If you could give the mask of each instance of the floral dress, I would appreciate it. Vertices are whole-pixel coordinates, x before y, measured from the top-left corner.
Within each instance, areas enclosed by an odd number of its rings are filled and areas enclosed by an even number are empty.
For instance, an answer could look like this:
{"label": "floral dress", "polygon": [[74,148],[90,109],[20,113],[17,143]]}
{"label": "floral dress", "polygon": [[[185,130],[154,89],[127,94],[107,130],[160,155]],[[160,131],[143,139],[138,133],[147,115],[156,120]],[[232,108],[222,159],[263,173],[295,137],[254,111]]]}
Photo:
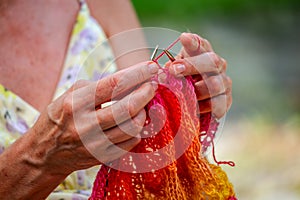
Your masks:
{"label": "floral dress", "polygon": [[[106,37],[103,31],[95,19],[91,17],[87,4],[82,0],[80,2],[80,10],[73,28],[71,38],[70,38],[68,50],[62,74],[53,99],[55,99],[68,89],[77,79],[97,80],[116,71],[116,67],[113,62],[113,54]],[[35,122],[39,115],[39,112],[26,102],[0,84],[0,154],[17,139],[25,133]],[[93,181],[95,177],[95,173],[99,170],[97,166],[92,169],[76,171],[72,174],[62,183],[54,191],[48,198],[49,200],[63,199],[67,200],[68,199],[88,199]]]}

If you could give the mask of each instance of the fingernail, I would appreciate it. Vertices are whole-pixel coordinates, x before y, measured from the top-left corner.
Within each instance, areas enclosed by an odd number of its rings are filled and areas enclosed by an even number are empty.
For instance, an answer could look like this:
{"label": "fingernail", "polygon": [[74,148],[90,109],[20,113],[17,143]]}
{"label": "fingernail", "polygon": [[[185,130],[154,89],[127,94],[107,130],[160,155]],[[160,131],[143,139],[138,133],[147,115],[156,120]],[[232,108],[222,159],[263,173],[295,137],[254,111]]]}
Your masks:
{"label": "fingernail", "polygon": [[184,70],[185,72],[186,67],[182,64],[176,64],[172,66],[174,67],[173,68],[174,70],[176,75],[182,73]]}
{"label": "fingernail", "polygon": [[150,62],[152,63],[148,65],[149,70],[151,74],[157,74],[158,70],[159,69],[157,64],[154,62]]}

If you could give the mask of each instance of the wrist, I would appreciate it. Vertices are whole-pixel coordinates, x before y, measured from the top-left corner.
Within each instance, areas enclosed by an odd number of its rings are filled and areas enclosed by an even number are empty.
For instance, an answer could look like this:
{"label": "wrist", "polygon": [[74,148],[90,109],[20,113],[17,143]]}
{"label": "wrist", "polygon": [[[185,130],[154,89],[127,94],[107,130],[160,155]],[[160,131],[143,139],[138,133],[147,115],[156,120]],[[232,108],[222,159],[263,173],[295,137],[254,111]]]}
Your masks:
{"label": "wrist", "polygon": [[37,143],[31,138],[34,137],[34,130],[29,130],[26,134],[19,139],[6,150],[0,157],[0,179],[5,181],[0,185],[0,197],[5,199],[5,197],[11,199],[28,199],[26,198],[35,199],[44,199],[65,179],[67,175],[61,174],[55,174],[50,171],[45,165],[45,163],[42,159],[38,161],[37,155],[35,155],[34,149],[37,149]]}

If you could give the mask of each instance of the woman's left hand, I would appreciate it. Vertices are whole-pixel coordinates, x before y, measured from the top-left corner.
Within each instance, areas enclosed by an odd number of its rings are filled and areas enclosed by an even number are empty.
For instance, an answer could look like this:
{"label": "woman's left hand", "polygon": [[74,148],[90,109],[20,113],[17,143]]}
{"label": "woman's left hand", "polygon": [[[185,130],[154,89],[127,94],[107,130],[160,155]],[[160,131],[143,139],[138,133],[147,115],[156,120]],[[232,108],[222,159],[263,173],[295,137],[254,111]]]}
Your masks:
{"label": "woman's left hand", "polygon": [[212,114],[218,118],[223,117],[230,107],[232,103],[232,80],[227,76],[226,71],[227,64],[225,60],[216,54],[213,50],[210,43],[205,39],[201,38],[199,35],[190,33],[181,33],[180,40],[183,46],[175,61],[169,66],[170,73],[179,76],[184,76],[191,75],[195,82],[194,86],[199,104],[200,113],[212,112]]}

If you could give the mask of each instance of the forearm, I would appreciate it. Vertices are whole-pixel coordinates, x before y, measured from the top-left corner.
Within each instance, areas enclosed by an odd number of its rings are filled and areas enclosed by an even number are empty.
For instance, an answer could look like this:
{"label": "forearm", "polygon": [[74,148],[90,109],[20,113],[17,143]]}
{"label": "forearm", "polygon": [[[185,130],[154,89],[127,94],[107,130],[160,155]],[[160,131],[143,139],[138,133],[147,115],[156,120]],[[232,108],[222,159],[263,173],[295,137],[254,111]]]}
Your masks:
{"label": "forearm", "polygon": [[30,137],[30,131],[18,140],[0,156],[0,178],[1,182],[0,189],[0,199],[44,199],[64,180],[66,176],[57,174],[51,174],[47,168],[36,165],[31,162],[30,158],[32,157],[31,153],[33,152],[34,145],[31,141]]}

